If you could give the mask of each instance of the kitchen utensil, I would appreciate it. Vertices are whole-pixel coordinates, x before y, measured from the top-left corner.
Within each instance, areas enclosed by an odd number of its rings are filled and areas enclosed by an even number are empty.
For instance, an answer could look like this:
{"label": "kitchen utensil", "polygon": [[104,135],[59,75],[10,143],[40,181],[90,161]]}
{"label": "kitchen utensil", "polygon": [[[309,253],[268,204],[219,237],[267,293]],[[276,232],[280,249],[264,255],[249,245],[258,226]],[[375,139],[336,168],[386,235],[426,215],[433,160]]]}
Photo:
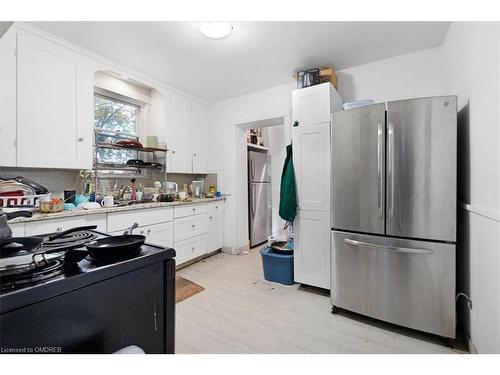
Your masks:
{"label": "kitchen utensil", "polygon": [[146,139],[146,147],[153,148],[158,148],[158,137],[156,136],[147,136]]}
{"label": "kitchen utensil", "polygon": [[65,203],[75,203],[76,190],[64,190],[64,199]]}
{"label": "kitchen utensil", "polygon": [[113,207],[114,205],[114,197],[111,195],[107,195],[109,196],[105,196],[101,201],[101,206],[106,207]]}
{"label": "kitchen utensil", "polygon": [[117,145],[128,148],[143,148],[143,146],[139,141],[131,140],[119,140],[121,141],[117,141],[116,144]]}
{"label": "kitchen utensil", "polygon": [[141,235],[132,235],[128,234],[124,235],[112,236],[98,239],[87,244],[86,247],[88,252],[93,259],[106,261],[112,259],[117,259],[135,255],[141,251],[141,247],[145,241],[145,236]]}
{"label": "kitchen utensil", "polygon": [[61,199],[57,198],[50,199],[52,200],[40,202],[40,211],[43,213],[52,213],[59,212],[63,211],[64,207],[64,203]]}
{"label": "kitchen utensil", "polygon": [[201,198],[203,193],[204,183],[204,181],[202,180],[193,180],[191,183],[191,189],[193,198]]}
{"label": "kitchen utensil", "polygon": [[164,182],[164,192],[168,194],[175,193],[173,194],[177,193],[178,189],[178,187],[177,183],[173,182],[167,182]]}
{"label": "kitchen utensil", "polygon": [[158,200],[158,201],[163,202],[171,202],[175,201],[175,198],[176,194],[174,193],[163,193],[159,195]]}
{"label": "kitchen utensil", "polygon": [[182,191],[177,193],[179,200],[183,201],[188,198],[188,193],[186,192]]}
{"label": "kitchen utensil", "polygon": [[32,212],[34,211],[36,207],[35,205],[22,204],[20,205],[9,205],[5,207],[2,207],[2,211],[5,213],[11,213],[21,211],[27,211]]}
{"label": "kitchen utensil", "polygon": [[47,194],[49,190],[45,187],[41,185],[36,182],[21,176],[16,177],[11,180],[14,180],[18,182],[28,186],[34,190],[36,194]]}
{"label": "kitchen utensil", "polygon": [[10,213],[6,213],[0,210],[0,239],[13,236],[12,235],[12,231],[9,226],[7,222],[9,220],[19,217],[30,217],[32,216],[32,212],[28,211],[22,211]]}
{"label": "kitchen utensil", "polygon": [[137,159],[129,159],[131,160],[127,160],[126,165],[131,166],[143,166],[145,164],[143,160]]}

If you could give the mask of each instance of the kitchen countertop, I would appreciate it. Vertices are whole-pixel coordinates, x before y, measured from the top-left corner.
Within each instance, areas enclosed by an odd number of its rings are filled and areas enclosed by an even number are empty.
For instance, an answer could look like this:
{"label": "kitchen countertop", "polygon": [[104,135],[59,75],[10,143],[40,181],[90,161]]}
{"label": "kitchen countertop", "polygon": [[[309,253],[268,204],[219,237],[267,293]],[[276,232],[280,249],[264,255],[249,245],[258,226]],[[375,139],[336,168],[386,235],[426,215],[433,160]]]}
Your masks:
{"label": "kitchen countertop", "polygon": [[104,207],[89,210],[81,209],[69,210],[56,213],[45,214],[39,212],[33,213],[33,216],[29,218],[23,217],[13,219],[8,221],[9,224],[56,219],[86,215],[90,215],[128,211],[142,209],[166,207],[185,205],[198,204],[225,200],[224,196],[223,198],[205,198],[193,199],[189,201],[160,202],[142,203],[124,206]]}

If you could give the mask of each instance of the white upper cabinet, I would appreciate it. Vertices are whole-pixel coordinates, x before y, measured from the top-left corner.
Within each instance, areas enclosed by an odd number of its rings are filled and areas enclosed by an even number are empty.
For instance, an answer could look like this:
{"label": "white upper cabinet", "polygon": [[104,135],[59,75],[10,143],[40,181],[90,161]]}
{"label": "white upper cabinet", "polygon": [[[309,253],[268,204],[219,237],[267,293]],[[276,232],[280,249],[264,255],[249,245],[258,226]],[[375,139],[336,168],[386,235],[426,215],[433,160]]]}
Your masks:
{"label": "white upper cabinet", "polygon": [[19,34],[17,38],[17,165],[21,167],[82,168],[90,168],[92,157],[92,120],[91,111],[92,85],[79,84],[82,80],[78,57],[58,45]]}
{"label": "white upper cabinet", "polygon": [[329,122],[330,120],[331,113],[341,110],[343,102],[340,96],[330,82],[305,88],[294,90],[292,94],[292,123],[298,121],[301,125],[314,123]]}
{"label": "white upper cabinet", "polygon": [[0,38],[0,166],[16,166],[16,99],[15,95],[16,89],[16,58],[15,54],[16,46],[16,33],[10,30]]}
{"label": "white upper cabinet", "polygon": [[207,148],[208,136],[205,107],[201,104],[184,97],[175,94],[171,96],[170,105],[170,145],[169,143],[170,155],[169,172],[180,173],[207,173]]}
{"label": "white upper cabinet", "polygon": [[191,102],[187,99],[177,95],[172,95],[170,102],[170,131],[171,137],[169,149],[170,149],[170,172],[183,173],[191,172],[192,168],[192,151],[191,128]]}
{"label": "white upper cabinet", "polygon": [[193,102],[192,105],[192,138],[193,150],[192,148],[193,156],[193,173],[207,173],[208,141],[208,131],[206,117],[205,107],[199,103]]}
{"label": "white upper cabinet", "polygon": [[293,150],[293,160],[297,187],[298,205],[300,210],[315,210],[330,211],[330,122],[324,122],[305,125],[304,123],[292,128]]}

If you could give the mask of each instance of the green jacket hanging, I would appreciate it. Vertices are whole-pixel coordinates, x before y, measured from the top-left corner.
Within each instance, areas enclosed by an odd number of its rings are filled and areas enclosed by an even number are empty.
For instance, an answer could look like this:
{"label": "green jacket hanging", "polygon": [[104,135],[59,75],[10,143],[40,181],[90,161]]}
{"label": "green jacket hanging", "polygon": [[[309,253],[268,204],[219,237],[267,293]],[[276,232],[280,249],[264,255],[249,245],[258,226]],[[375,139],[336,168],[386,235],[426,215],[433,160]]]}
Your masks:
{"label": "green jacket hanging", "polygon": [[296,216],[297,204],[297,200],[294,170],[292,152],[292,143],[286,147],[287,153],[282,173],[281,180],[280,193],[279,216],[284,220],[288,222],[293,222]]}

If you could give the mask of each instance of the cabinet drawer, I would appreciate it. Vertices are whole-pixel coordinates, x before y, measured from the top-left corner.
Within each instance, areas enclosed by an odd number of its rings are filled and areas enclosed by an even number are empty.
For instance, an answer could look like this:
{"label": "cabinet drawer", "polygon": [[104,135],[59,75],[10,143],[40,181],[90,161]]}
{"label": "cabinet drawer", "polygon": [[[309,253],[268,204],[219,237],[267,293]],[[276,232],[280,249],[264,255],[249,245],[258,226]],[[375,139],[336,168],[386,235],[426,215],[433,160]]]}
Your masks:
{"label": "cabinet drawer", "polygon": [[169,207],[167,208],[159,207],[161,208],[148,208],[141,210],[134,210],[108,214],[108,231],[111,232],[119,230],[124,230],[130,227],[134,223],[138,223],[139,227],[165,222],[172,221],[173,219],[173,209]]}
{"label": "cabinet drawer", "polygon": [[176,261],[177,265],[178,265],[202,255],[206,253],[206,235],[200,235],[187,240],[181,241],[175,243],[174,248],[176,252]]}
{"label": "cabinet drawer", "polygon": [[197,215],[176,219],[174,221],[174,242],[182,241],[189,238],[202,234],[207,233],[208,227],[208,218],[206,213]]}
{"label": "cabinet drawer", "polygon": [[75,227],[91,225],[97,225],[97,230],[103,232],[107,232],[106,223],[106,214],[100,214],[96,215],[90,215],[75,217],[71,217],[38,221],[32,222],[27,222],[25,232],[26,236],[30,236],[50,233],[67,230]]}
{"label": "cabinet drawer", "polygon": [[194,215],[205,213],[207,212],[207,205],[205,204],[199,205],[201,204],[195,204],[191,205],[181,206],[176,206],[174,209],[174,216],[175,218],[179,218]]}
{"label": "cabinet drawer", "polygon": [[224,202],[222,201],[220,202],[208,203],[207,206],[207,210],[209,217],[216,219],[222,218],[224,214]]}
{"label": "cabinet drawer", "polygon": [[12,223],[14,224],[9,224],[10,229],[11,228],[13,237],[24,237],[25,235],[25,223]]}

